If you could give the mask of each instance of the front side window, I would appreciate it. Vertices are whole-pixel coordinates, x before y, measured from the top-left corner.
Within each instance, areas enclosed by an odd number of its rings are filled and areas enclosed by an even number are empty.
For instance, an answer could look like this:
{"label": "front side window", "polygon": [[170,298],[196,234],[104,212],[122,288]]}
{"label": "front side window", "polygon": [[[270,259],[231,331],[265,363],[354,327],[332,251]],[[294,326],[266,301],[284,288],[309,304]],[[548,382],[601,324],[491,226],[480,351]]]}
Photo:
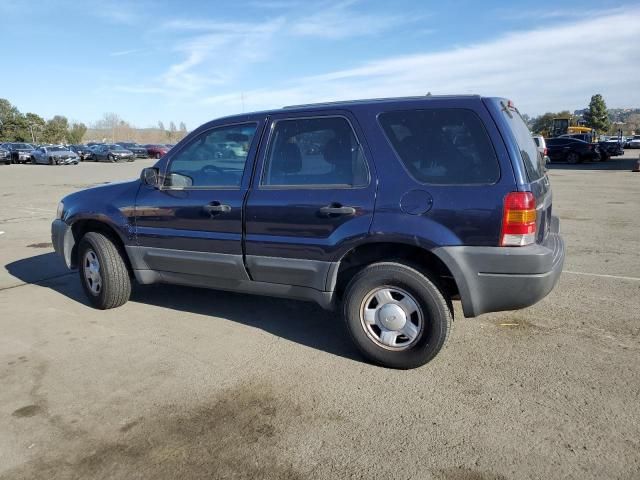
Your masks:
{"label": "front side window", "polygon": [[491,184],[497,182],[500,176],[499,164],[490,139],[479,117],[472,110],[443,108],[437,109],[398,111],[382,113],[379,117],[382,128],[403,164],[416,180],[423,183],[449,185],[454,184]]}
{"label": "front side window", "polygon": [[243,124],[216,128],[200,135],[173,157],[167,169],[163,186],[177,188],[228,187],[239,187],[243,176],[247,158],[257,127],[256,123]]}
{"label": "front side window", "polygon": [[264,186],[309,186],[347,188],[367,185],[369,180],[368,171],[362,149],[348,120],[342,117],[319,117],[302,119],[280,120],[275,124],[261,183]]}

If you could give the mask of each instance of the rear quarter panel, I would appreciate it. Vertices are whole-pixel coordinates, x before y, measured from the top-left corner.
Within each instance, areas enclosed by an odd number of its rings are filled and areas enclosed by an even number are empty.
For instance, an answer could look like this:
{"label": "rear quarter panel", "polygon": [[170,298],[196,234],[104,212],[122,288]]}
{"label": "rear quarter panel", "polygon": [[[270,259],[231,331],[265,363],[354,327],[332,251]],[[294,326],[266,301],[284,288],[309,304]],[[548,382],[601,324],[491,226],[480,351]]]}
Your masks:
{"label": "rear quarter panel", "polygon": [[[496,246],[499,240],[504,195],[515,189],[515,177],[510,158],[502,137],[492,117],[479,97],[470,97],[457,99],[427,99],[410,103],[395,103],[388,102],[353,107],[353,111],[366,134],[378,175],[379,186],[374,217],[368,241],[392,241],[411,244],[430,249],[447,245],[463,245]],[[457,108],[473,110],[482,121],[493,145],[500,168],[500,178],[494,185],[435,185],[420,183],[409,174],[389,142],[377,118],[381,113],[395,110],[426,109],[433,108]],[[400,201],[404,194],[413,190],[427,192],[433,199],[431,210],[418,215],[404,213],[400,207]]]}

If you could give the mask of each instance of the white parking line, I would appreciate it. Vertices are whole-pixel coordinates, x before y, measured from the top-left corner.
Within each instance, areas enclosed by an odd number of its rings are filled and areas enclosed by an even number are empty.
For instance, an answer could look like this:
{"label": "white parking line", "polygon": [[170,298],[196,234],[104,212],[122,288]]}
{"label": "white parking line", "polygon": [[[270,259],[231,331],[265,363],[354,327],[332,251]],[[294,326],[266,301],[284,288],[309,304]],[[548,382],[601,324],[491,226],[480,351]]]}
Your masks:
{"label": "white parking line", "polygon": [[604,274],[599,274],[583,272],[579,272],[567,270],[563,270],[563,273],[578,275],[598,277],[605,278],[609,278],[626,280],[635,281],[640,281],[640,278],[636,277],[621,276]]}

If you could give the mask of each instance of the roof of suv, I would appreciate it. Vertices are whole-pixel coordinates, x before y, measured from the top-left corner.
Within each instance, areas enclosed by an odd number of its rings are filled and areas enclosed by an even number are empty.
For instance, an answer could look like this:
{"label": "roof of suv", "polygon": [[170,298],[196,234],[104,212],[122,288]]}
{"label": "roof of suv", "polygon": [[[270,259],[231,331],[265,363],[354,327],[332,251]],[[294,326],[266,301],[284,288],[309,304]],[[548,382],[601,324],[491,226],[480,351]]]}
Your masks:
{"label": "roof of suv", "polygon": [[285,106],[279,109],[274,109],[236,114],[223,117],[215,120],[224,120],[247,117],[257,115],[269,115],[283,112],[284,111],[294,113],[299,112],[316,111],[331,108],[347,108],[355,106],[370,104],[399,103],[412,103],[417,101],[434,100],[447,100],[482,99],[481,95],[473,94],[447,95],[433,95],[430,94],[422,96],[395,97],[367,99],[336,101],[295,105]]}
{"label": "roof of suv", "polygon": [[354,105],[363,104],[398,102],[407,102],[419,100],[440,99],[438,100],[447,99],[476,98],[480,98],[480,95],[433,95],[429,94],[424,96],[398,97],[392,97],[368,99],[350,100],[326,102],[306,104],[286,106],[282,109],[290,110],[329,107],[337,106],[342,107]]}

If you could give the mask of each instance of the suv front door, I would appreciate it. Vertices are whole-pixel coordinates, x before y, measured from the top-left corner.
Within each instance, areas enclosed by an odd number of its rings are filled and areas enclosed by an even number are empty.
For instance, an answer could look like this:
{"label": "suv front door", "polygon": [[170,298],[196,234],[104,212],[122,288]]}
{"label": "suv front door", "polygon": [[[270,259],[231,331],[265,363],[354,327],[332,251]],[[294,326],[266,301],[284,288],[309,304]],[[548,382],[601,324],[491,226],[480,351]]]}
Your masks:
{"label": "suv front door", "polygon": [[270,119],[269,140],[262,145],[252,187],[246,205],[246,232],[245,243],[246,265],[253,280],[312,288],[321,291],[331,290],[327,280],[330,269],[351,246],[368,234],[374,208],[376,184],[373,170],[366,160],[366,149],[360,141],[363,137],[352,117],[347,112],[332,112],[316,116],[285,114],[273,115]]}
{"label": "suv front door", "polygon": [[[142,185],[138,194],[135,213],[137,244],[137,259],[141,259],[144,267],[160,272],[166,281],[199,285],[218,286],[215,281],[244,280],[248,280],[242,253],[242,209],[250,178],[256,147],[263,122],[257,120],[235,124],[217,125],[204,129],[184,145],[169,154],[161,169],[161,185],[157,188]],[[233,149],[221,150],[218,145],[222,142],[232,143]]]}

